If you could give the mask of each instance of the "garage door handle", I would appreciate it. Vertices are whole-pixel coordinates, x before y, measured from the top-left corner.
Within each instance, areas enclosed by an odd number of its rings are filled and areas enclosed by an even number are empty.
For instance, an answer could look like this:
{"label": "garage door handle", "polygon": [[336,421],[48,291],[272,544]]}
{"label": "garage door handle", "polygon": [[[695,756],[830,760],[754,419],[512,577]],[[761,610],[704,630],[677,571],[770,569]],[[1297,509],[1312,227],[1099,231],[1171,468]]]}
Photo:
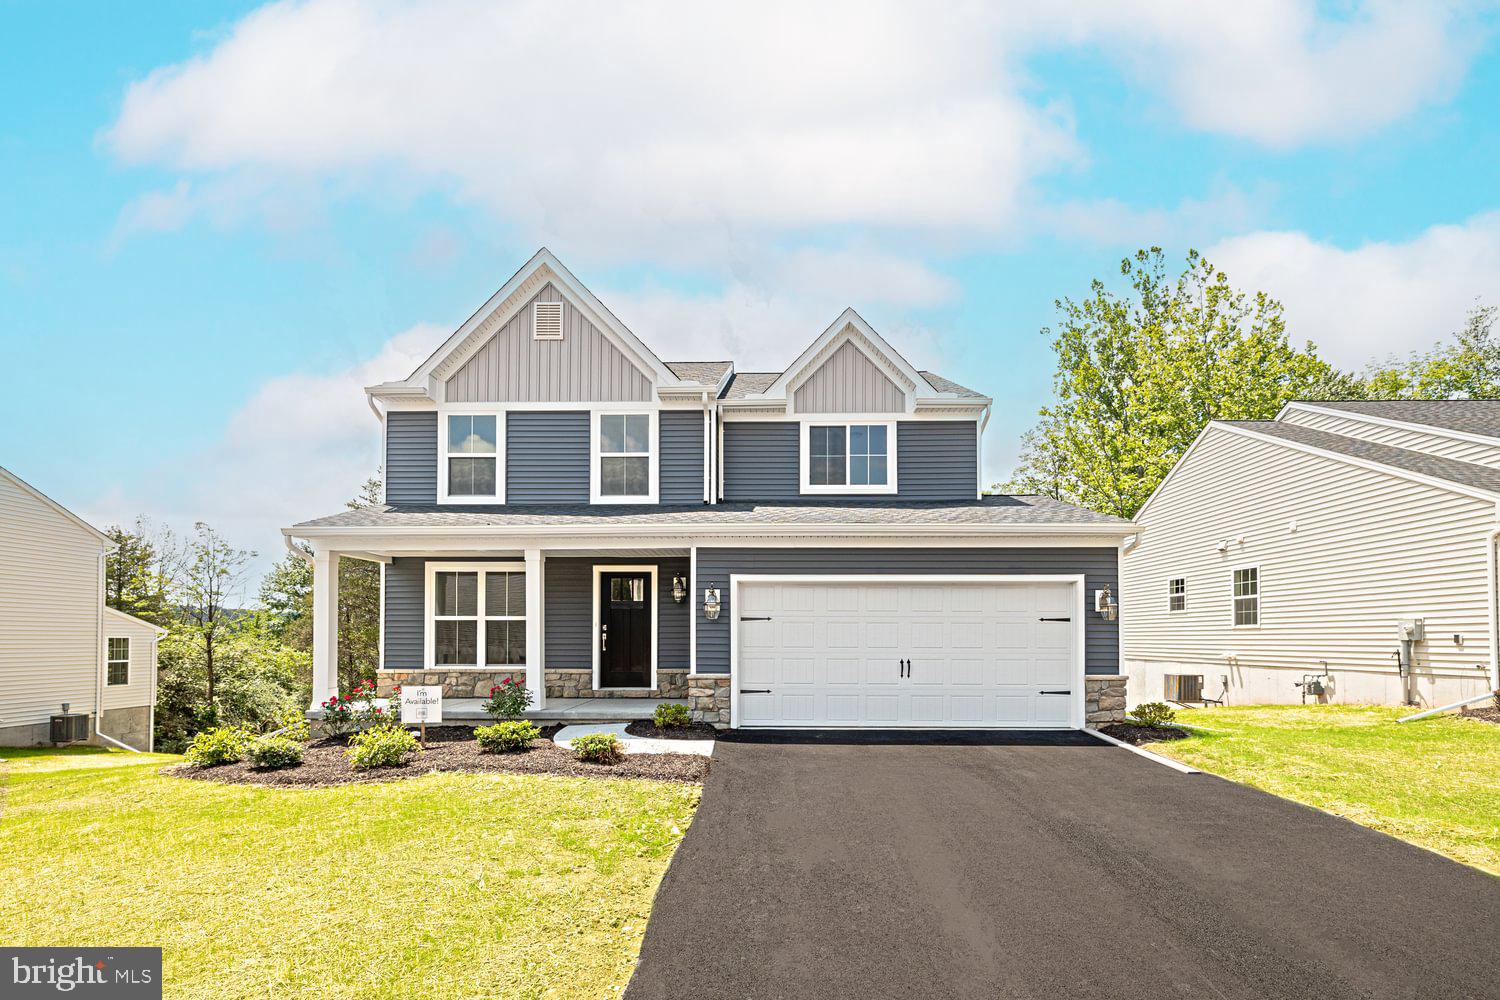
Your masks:
{"label": "garage door handle", "polygon": [[739,693],[743,695],[746,694],[769,694],[773,692],[769,689],[740,689]]}
{"label": "garage door handle", "polygon": [[738,620],[742,622],[759,621],[769,621],[773,619],[770,617],[755,617],[741,616]]}
{"label": "garage door handle", "polygon": [[1038,621],[1045,622],[1071,622],[1071,617],[1041,617]]}
{"label": "garage door handle", "polygon": [[1072,690],[1043,690],[1038,693],[1042,695],[1070,695]]}

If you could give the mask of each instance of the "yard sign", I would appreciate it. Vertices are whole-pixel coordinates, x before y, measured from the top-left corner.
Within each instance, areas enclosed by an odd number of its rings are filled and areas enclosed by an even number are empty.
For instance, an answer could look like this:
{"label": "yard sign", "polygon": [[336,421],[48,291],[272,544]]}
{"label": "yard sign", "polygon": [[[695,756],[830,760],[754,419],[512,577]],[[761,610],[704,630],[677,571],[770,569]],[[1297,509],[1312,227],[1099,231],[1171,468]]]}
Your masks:
{"label": "yard sign", "polygon": [[403,686],[401,693],[402,724],[415,724],[438,723],[442,721],[442,686]]}

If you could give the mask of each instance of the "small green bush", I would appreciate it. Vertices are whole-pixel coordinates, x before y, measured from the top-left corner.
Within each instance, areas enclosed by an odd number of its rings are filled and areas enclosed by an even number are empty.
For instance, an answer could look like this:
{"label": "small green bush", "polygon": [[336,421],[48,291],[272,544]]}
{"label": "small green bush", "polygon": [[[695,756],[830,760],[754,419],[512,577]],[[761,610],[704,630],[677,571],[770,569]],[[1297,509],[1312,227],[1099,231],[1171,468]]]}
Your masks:
{"label": "small green bush", "polygon": [[658,728],[676,728],[688,726],[691,721],[691,713],[686,705],[675,703],[658,705],[654,711],[653,718],[654,725]]}
{"label": "small green bush", "polygon": [[530,722],[522,720],[510,720],[487,726],[476,728],[475,735],[481,749],[488,752],[513,752],[528,749],[532,741],[540,737],[540,729]]}
{"label": "small green bush", "polygon": [[189,763],[200,766],[216,766],[241,761],[245,755],[252,738],[247,730],[237,727],[217,727],[197,734],[185,752]]}
{"label": "small green bush", "polygon": [[261,736],[252,742],[248,750],[248,757],[256,767],[264,769],[280,769],[298,765],[302,762],[304,750],[302,742],[285,734]]}
{"label": "small green bush", "polygon": [[1161,702],[1152,702],[1139,705],[1129,714],[1129,720],[1138,725],[1151,728],[1160,728],[1168,726],[1175,719],[1176,713],[1170,706]]}
{"label": "small green bush", "polygon": [[599,763],[615,763],[622,759],[624,755],[620,742],[613,733],[588,733],[571,739],[571,748],[576,757],[581,760]]}
{"label": "small green bush", "polygon": [[346,755],[355,769],[368,769],[378,767],[392,767],[401,765],[408,755],[419,751],[418,739],[409,731],[398,726],[382,726],[362,731],[351,737]]}
{"label": "small green bush", "polygon": [[301,709],[293,708],[278,715],[276,719],[281,731],[278,735],[283,736],[299,743],[307,743],[311,737],[310,727],[305,714]]}

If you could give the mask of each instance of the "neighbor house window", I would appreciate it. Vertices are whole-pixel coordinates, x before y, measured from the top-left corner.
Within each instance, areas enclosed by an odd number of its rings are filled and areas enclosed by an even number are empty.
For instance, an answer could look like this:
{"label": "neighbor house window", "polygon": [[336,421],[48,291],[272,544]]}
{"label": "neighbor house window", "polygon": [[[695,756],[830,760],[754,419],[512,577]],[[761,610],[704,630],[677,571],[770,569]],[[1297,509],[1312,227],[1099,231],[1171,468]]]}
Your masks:
{"label": "neighbor house window", "polygon": [[457,565],[429,565],[428,587],[430,615],[429,644],[432,666],[502,667],[526,664],[526,591],[524,570],[519,566]]}
{"label": "neighbor house window", "polygon": [[857,423],[853,424],[807,424],[803,444],[806,457],[803,489],[810,492],[863,492],[878,493],[895,491],[895,470],[892,458],[894,427],[891,423]]}
{"label": "neighbor house window", "polygon": [[596,415],[596,468],[597,498],[604,502],[626,500],[649,500],[654,496],[652,468],[653,452],[652,415],[646,414],[600,413]]}
{"label": "neighbor house window", "polygon": [[1233,622],[1235,626],[1253,626],[1259,624],[1259,602],[1260,594],[1257,567],[1234,569],[1232,578]]}
{"label": "neighbor house window", "polygon": [[1168,590],[1169,596],[1169,611],[1181,611],[1186,609],[1186,583],[1185,578],[1174,578],[1169,580]]}
{"label": "neighbor house window", "polygon": [[110,686],[128,685],[129,679],[130,639],[123,637],[109,637],[107,641],[106,683]]}
{"label": "neighbor house window", "polygon": [[445,419],[444,440],[445,496],[458,501],[466,498],[491,499],[496,497],[499,478],[498,417],[494,414],[448,414]]}

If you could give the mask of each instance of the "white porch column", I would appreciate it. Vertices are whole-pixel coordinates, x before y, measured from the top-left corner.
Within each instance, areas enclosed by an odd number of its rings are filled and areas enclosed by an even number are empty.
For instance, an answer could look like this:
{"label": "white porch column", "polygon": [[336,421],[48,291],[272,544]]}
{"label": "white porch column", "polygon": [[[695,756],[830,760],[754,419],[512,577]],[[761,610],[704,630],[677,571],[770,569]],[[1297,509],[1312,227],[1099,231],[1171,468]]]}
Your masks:
{"label": "white porch column", "polygon": [[541,548],[528,548],[524,550],[526,598],[526,685],[532,696],[532,706],[539,709],[545,706],[545,659],[544,620],[545,564]]}
{"label": "white porch column", "polygon": [[338,659],[339,553],[315,548],[313,556],[313,588],[312,603],[313,625],[312,709],[318,709],[325,700],[338,692]]}

